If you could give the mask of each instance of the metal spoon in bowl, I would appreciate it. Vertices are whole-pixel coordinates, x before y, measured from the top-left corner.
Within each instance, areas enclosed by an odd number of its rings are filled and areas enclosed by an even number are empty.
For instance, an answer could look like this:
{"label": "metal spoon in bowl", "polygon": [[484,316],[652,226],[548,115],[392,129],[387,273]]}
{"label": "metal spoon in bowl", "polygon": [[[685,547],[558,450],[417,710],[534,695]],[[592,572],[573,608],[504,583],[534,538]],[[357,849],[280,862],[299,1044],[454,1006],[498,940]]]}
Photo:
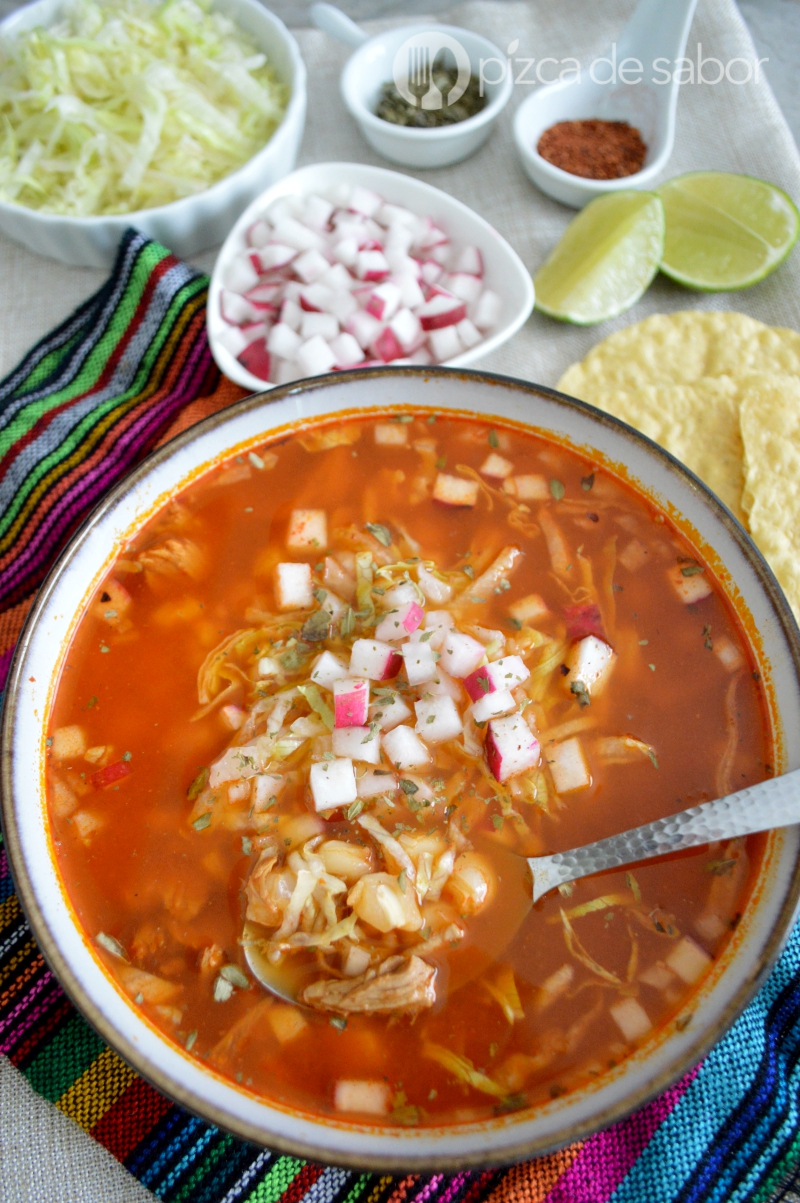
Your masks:
{"label": "metal spoon in bowl", "polygon": [[[498,942],[497,949],[481,949],[499,956],[511,940],[530,906],[556,887],[600,872],[620,868],[716,841],[726,840],[800,822],[800,772],[800,768],[787,774],[769,779],[725,797],[699,805],[611,837],[564,852],[526,859],[532,879],[532,895],[526,893],[521,907],[515,897],[514,913],[519,913],[519,923],[509,922],[505,914],[502,922],[493,924]],[[272,964],[253,941],[254,933],[245,927],[245,955],[252,973],[270,991],[291,1002],[296,1002],[295,988],[282,966]],[[526,860],[504,849],[501,879],[508,874],[510,888],[519,895],[516,867],[523,869]],[[473,966],[482,971],[484,959],[472,956]]]}

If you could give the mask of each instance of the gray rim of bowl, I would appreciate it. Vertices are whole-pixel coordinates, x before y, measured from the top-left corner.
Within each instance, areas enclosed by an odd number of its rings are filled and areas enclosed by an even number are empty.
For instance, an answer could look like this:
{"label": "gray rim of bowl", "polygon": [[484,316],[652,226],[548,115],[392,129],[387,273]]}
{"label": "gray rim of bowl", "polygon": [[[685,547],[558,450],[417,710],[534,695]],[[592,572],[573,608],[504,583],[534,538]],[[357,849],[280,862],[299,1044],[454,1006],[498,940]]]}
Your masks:
{"label": "gray rim of bowl", "polygon": [[[381,379],[386,376],[449,377],[473,380],[547,400],[588,415],[645,448],[693,486],[744,553],[770,603],[791,653],[796,677],[800,683],[800,630],[776,579],[754,542],[723,503],[687,468],[657,444],[628,425],[586,403],[549,388],[499,374],[461,369],[405,367],[362,369],[316,377],[246,397],[184,431],[148,457],[114,487],[70,539],[41,586],[23,627],[9,673],[2,718],[2,813],[4,833],[17,891],[40,950],[70,999],[106,1042],[155,1088],[191,1113],[252,1143],[314,1161],[377,1172],[446,1172],[505,1165],[548,1153],[617,1122],[658,1095],[696,1064],[723,1035],[760,987],[782,950],[800,895],[800,855],[796,858],[789,884],[778,915],[758,955],[753,970],[709,1029],[664,1071],[624,1099],[579,1124],[572,1122],[545,1140],[529,1137],[495,1155],[478,1150],[468,1155],[402,1159],[402,1148],[384,1155],[359,1157],[300,1141],[281,1139],[245,1122],[233,1122],[228,1113],[204,1101],[172,1079],[119,1033],[86,993],[52,937],[40,910],[21,850],[13,809],[11,763],[17,698],[25,654],[46,601],[94,524],[152,469],[197,437],[224,424],[230,417],[272,401],[324,389],[334,383]],[[331,412],[312,420],[330,421]],[[435,408],[420,400],[419,409]]]}

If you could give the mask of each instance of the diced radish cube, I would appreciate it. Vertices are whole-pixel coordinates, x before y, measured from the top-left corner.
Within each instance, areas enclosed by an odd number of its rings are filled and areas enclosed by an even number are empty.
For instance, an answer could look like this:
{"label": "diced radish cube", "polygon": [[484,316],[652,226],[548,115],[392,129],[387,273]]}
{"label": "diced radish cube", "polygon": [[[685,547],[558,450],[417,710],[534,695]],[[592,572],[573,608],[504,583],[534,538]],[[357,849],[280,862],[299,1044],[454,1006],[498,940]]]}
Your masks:
{"label": "diced radish cube", "polygon": [[440,472],[437,476],[432,495],[433,499],[447,505],[459,507],[472,507],[476,505],[479,493],[479,483],[473,480],[454,476]]}
{"label": "diced radish cube", "polygon": [[413,351],[408,358],[408,362],[415,365],[425,366],[433,363],[433,357],[426,347],[422,346]]}
{"label": "diced radish cube", "polygon": [[367,726],[350,726],[340,727],[336,726],[332,734],[332,749],[335,756],[340,757],[346,757],[372,764],[378,764],[380,760],[380,735]]}
{"label": "diced radish cube", "polygon": [[481,474],[486,476],[491,479],[502,480],[509,476],[513,471],[514,465],[509,461],[495,452],[489,454],[479,470]]}
{"label": "diced radish cube", "polygon": [[[283,320],[273,326],[269,333],[267,341],[267,347],[270,353],[288,360],[292,360],[302,344],[302,340],[299,334],[289,327]],[[284,302],[284,309],[289,302]]]}
{"label": "diced radish cube", "polygon": [[457,737],[462,733],[463,727],[461,717],[454,701],[449,696],[443,695],[428,700],[423,699],[415,703],[417,734],[428,743],[437,744]]}
{"label": "diced radish cube", "polygon": [[490,692],[478,700],[474,701],[471,707],[472,716],[475,722],[483,723],[490,719],[501,715],[508,714],[516,709],[517,705],[511,693],[507,688],[502,690]]}
{"label": "diced radish cube", "polygon": [[373,217],[382,208],[383,200],[379,195],[370,189],[357,185],[353,187],[348,206],[350,210],[368,217]]}
{"label": "diced radish cube", "polygon": [[385,252],[393,277],[398,284],[401,278],[408,277],[418,282],[421,278],[421,267],[419,262],[410,255],[399,249],[386,248]]}
{"label": "diced radish cube", "polygon": [[400,303],[400,292],[396,285],[387,280],[373,289],[364,308],[380,321],[387,322],[395,315]]}
{"label": "diced radish cube", "polygon": [[290,299],[300,305],[301,299],[301,295],[305,287],[298,280],[287,280],[283,289],[283,294],[284,300]]}
{"label": "diced radish cube", "polygon": [[220,309],[223,320],[233,325],[242,325],[249,321],[258,320],[258,312],[242,294],[223,289],[220,296]]}
{"label": "diced radish cube", "polygon": [[512,689],[529,678],[530,672],[521,657],[517,655],[508,655],[491,662],[487,667],[491,679],[496,689]]}
{"label": "diced radish cube", "polygon": [[434,650],[440,650],[449,631],[454,629],[456,623],[450,611],[442,610],[440,611],[429,611],[425,616],[424,628],[429,635],[429,641]]}
{"label": "diced radish cube", "polygon": [[275,383],[280,385],[287,384],[302,378],[302,374],[297,367],[293,360],[289,360],[276,357],[273,357],[272,380]]}
{"label": "diced radish cube", "polygon": [[408,425],[391,422],[390,423],[377,423],[374,428],[374,440],[376,444],[387,446],[406,446],[408,442]]}
{"label": "diced radish cube", "polygon": [[529,594],[509,606],[509,612],[514,619],[521,624],[528,624],[536,622],[549,613],[547,605],[539,594]]}
{"label": "diced radish cube", "polygon": [[435,653],[429,642],[409,640],[400,649],[402,655],[409,684],[414,685],[419,685],[431,680],[437,670],[437,661]]}
{"label": "diced radish cube", "polygon": [[687,984],[694,984],[700,977],[704,975],[712,963],[711,957],[691,937],[685,936],[674,947],[665,960],[668,967]]}
{"label": "diced radish cube", "polygon": [[319,283],[316,283],[301,287],[299,294],[299,302],[302,309],[306,311],[315,312],[327,311],[328,306],[333,295],[333,290]]}
{"label": "diced radish cube", "polygon": [[466,317],[466,304],[458,298],[444,294],[438,293],[416,309],[417,315],[424,330],[429,331],[457,324]]}
{"label": "diced radish cube", "polygon": [[335,317],[340,325],[345,325],[349,319],[358,312],[358,303],[350,291],[342,289],[332,291],[331,296],[327,303],[327,311]]}
{"label": "diced radish cube", "polygon": [[384,226],[400,225],[408,228],[415,232],[419,229],[419,218],[410,210],[402,206],[396,205],[386,201],[376,213],[372,215]]}
{"label": "diced radish cube", "polygon": [[263,339],[250,342],[237,357],[244,367],[255,376],[264,381],[269,381],[271,361],[270,356]]}
{"label": "diced radish cube", "polygon": [[375,635],[377,639],[391,642],[405,638],[418,629],[424,618],[424,611],[415,600],[387,613],[375,629]]}
{"label": "diced radish cube", "polygon": [[296,248],[273,242],[259,249],[258,256],[261,270],[265,272],[286,266],[297,257],[298,252]]}
{"label": "diced radish cube", "polygon": [[549,500],[551,495],[548,481],[544,476],[532,474],[526,474],[507,478],[504,484],[504,491],[523,501],[532,501]]}
{"label": "diced radish cube", "polygon": [[565,661],[569,671],[564,680],[567,688],[577,695],[579,699],[584,692],[588,694],[597,693],[607,680],[616,657],[608,643],[590,634],[571,647]]}
{"label": "diced radish cube", "polygon": [[266,214],[273,226],[286,217],[299,217],[303,208],[303,198],[297,195],[289,194],[273,200]]}
{"label": "diced radish cube", "polygon": [[336,364],[336,358],[329,345],[321,336],[317,335],[303,343],[295,355],[295,361],[300,369],[305,375],[310,376],[324,373],[331,370]]}
{"label": "diced radish cube", "polygon": [[451,267],[454,272],[462,272],[477,276],[483,276],[483,264],[481,252],[477,247],[468,245],[451,254]]}
{"label": "diced radish cube", "polygon": [[744,665],[744,659],[742,653],[728,637],[723,635],[713,638],[713,650],[725,669],[729,672],[735,672]]}
{"label": "diced radish cube", "polygon": [[251,247],[260,248],[264,247],[269,241],[272,235],[271,225],[263,220],[256,220],[247,232],[247,239],[248,243]]}
{"label": "diced radish cube", "polygon": [[357,341],[351,334],[342,333],[330,341],[331,352],[336,356],[336,367],[341,368],[348,368],[360,363],[364,360],[365,356]]}
{"label": "diced radish cube", "polygon": [[314,606],[313,585],[311,566],[305,563],[289,563],[278,563],[276,570],[275,583],[276,600],[280,611],[288,611],[298,609],[310,609]]}
{"label": "diced radish cube", "polygon": [[451,273],[441,282],[445,288],[468,304],[476,303],[483,290],[483,284],[481,278],[464,273]]}
{"label": "diced radish cube", "polygon": [[472,701],[477,701],[496,691],[497,687],[489,671],[489,664],[477,668],[464,679],[464,685]]}
{"label": "diced radish cube", "polygon": [[522,716],[518,714],[513,714],[506,717],[491,719],[488,725],[488,732],[485,746],[488,766],[496,779],[502,783],[515,775],[535,766],[539,762],[540,754],[539,744]]}
{"label": "diced radish cube", "polygon": [[339,238],[335,244],[331,253],[336,261],[346,267],[354,267],[358,258],[359,250],[359,245],[358,238],[351,234]]}
{"label": "diced radish cube", "polygon": [[369,681],[348,677],[334,680],[333,685],[335,721],[335,727],[366,726],[369,703]]}
{"label": "diced radish cube", "polygon": [[247,341],[248,345],[257,340],[264,340],[266,337],[270,328],[264,320],[260,322],[250,323],[240,328]]}
{"label": "diced radish cube", "polygon": [[418,238],[416,245],[423,249],[427,249],[435,247],[444,246],[449,244],[449,240],[446,234],[432,223]]}
{"label": "diced radish cube", "polygon": [[429,335],[429,345],[435,361],[441,363],[454,358],[461,353],[464,349],[460,341],[455,324],[444,328],[432,330]]}
{"label": "diced radish cube", "polygon": [[386,609],[396,608],[417,600],[418,595],[414,585],[409,581],[402,581],[391,587],[386,593],[383,598],[383,604]]}
{"label": "diced radish cube", "polygon": [[432,248],[426,252],[432,260],[443,266],[448,263],[450,255],[450,246],[448,242]]}
{"label": "diced radish cube", "polygon": [[382,731],[388,731],[411,716],[411,711],[398,693],[387,691],[378,697],[378,700],[371,705],[369,711],[369,722],[376,722]]}
{"label": "diced radish cube", "polygon": [[413,309],[424,303],[425,296],[416,278],[409,274],[402,273],[394,275],[394,281],[397,285],[400,292],[401,304],[408,309]]}
{"label": "diced radish cube", "polygon": [[388,1115],[392,1105],[392,1090],[387,1082],[373,1079],[355,1079],[343,1078],[336,1081],[334,1088],[334,1106],[336,1111],[380,1116]]}
{"label": "diced radish cube", "polygon": [[363,677],[376,681],[388,680],[398,674],[403,661],[397,650],[388,643],[371,639],[359,639],[354,642],[351,650],[350,673],[354,676]]}
{"label": "diced radish cube", "polygon": [[285,299],[282,304],[279,313],[279,321],[290,328],[293,331],[298,332],[301,326],[303,311],[300,306],[295,300],[289,299]]}
{"label": "diced radish cube", "polygon": [[389,265],[384,254],[381,250],[360,250],[356,260],[355,273],[359,279],[382,281],[389,275]]}
{"label": "diced radish cube", "polygon": [[400,725],[383,735],[383,747],[390,760],[398,770],[414,769],[430,762],[430,754],[426,746],[410,726]]}
{"label": "diced radish cube", "polygon": [[433,285],[440,279],[443,274],[443,269],[441,265],[433,260],[425,260],[421,266],[421,277],[424,282],[429,285]]}
{"label": "diced radish cube", "polygon": [[332,689],[334,682],[349,677],[349,670],[343,662],[329,651],[325,651],[316,659],[311,672],[311,680],[328,689]]}
{"label": "diced radish cube", "polygon": [[387,770],[376,770],[368,769],[357,781],[357,789],[359,798],[371,798],[387,792],[395,792],[398,787],[397,779]]}
{"label": "diced radish cube", "polygon": [[325,246],[324,238],[317,232],[304,225],[293,217],[287,216],[280,219],[276,224],[274,232],[274,241],[302,252],[313,248],[320,250]]}
{"label": "diced radish cube", "polygon": [[346,602],[331,591],[323,591],[325,595],[320,599],[320,608],[328,612],[334,622],[339,622],[343,617],[348,607]]}
{"label": "diced radish cube", "polygon": [[[591,777],[580,739],[574,737],[558,743],[548,745],[546,757],[557,792],[564,793],[587,787],[591,784]],[[524,725],[524,719],[519,719]]]}
{"label": "diced radish cube", "polygon": [[317,812],[335,809],[341,806],[348,805],[356,800],[357,792],[355,776],[352,760],[344,758],[313,763],[310,772],[310,785],[315,808]]}
{"label": "diced radish cube", "polygon": [[232,292],[243,294],[256,285],[259,278],[258,273],[252,264],[248,254],[242,254],[235,257],[228,265],[223,274],[223,285]]}
{"label": "diced radish cube", "polygon": [[334,210],[333,203],[317,195],[311,194],[304,198],[303,211],[303,219],[305,223],[314,229],[321,231],[326,228]]}
{"label": "diced radish cube", "polygon": [[386,238],[385,245],[388,259],[388,251],[407,253],[413,242],[413,231],[409,228],[398,223],[390,225]]}
{"label": "diced radish cube", "polygon": [[[417,568],[417,577],[420,588],[427,600],[439,604],[447,603],[452,595],[452,587],[446,580],[441,580],[421,564]],[[429,614],[426,620],[426,629],[428,626]]]}
{"label": "diced radish cube", "polygon": [[430,694],[434,696],[447,696],[460,703],[462,699],[462,691],[458,682],[444,671],[438,664],[436,673],[429,682],[425,683],[424,690],[425,694]]}
{"label": "diced radish cube", "polygon": [[345,266],[340,263],[336,263],[328,266],[325,272],[320,278],[320,282],[334,291],[343,291],[348,292],[353,284],[353,279],[350,275]]}
{"label": "diced radish cube", "polygon": [[485,655],[485,647],[474,638],[455,630],[448,632],[442,647],[441,658],[442,667],[452,676],[461,679],[468,677],[478,665]]}
{"label": "diced radish cube", "polygon": [[339,326],[335,317],[327,313],[307,312],[303,316],[300,332],[300,336],[304,341],[318,335],[329,342],[337,337],[339,333]]}
{"label": "diced radish cube", "polygon": [[482,331],[486,331],[495,325],[499,321],[502,305],[501,298],[495,293],[487,289],[481,295],[472,309],[469,316],[476,327]]}
{"label": "diced radish cube", "polygon": [[681,601],[687,606],[703,600],[712,593],[712,586],[703,568],[692,563],[687,565],[678,564],[668,570],[668,576],[672,585]]}
{"label": "diced radish cube", "polygon": [[601,639],[606,638],[601,613],[599,607],[596,603],[579,603],[563,607],[563,612],[566,625],[567,638],[571,640],[580,640],[589,635],[593,635]]}
{"label": "diced radish cube", "polygon": [[318,249],[310,249],[298,257],[292,264],[293,272],[305,283],[310,284],[317,280],[328,271],[330,264]]}
{"label": "diced radish cube", "polygon": [[217,336],[218,342],[232,355],[237,358],[248,345],[249,340],[240,327],[234,326],[226,326]]}
{"label": "diced radish cube", "polygon": [[385,363],[401,358],[405,351],[389,326],[383,328],[370,347],[373,354]]}
{"label": "diced radish cube", "polygon": [[261,310],[267,307],[276,311],[280,300],[279,295],[281,291],[281,285],[274,283],[263,283],[256,286],[246,294],[246,299],[253,305]]}
{"label": "diced radish cube", "polygon": [[371,315],[362,310],[352,316],[346,323],[347,332],[353,335],[361,347],[366,350],[380,334],[382,329],[381,323]]}
{"label": "diced radish cube", "polygon": [[294,552],[303,552],[321,550],[327,546],[327,516],[325,510],[311,509],[297,509],[292,511],[290,517],[287,538],[287,549]]}
{"label": "diced radish cube", "polygon": [[631,1043],[644,1037],[652,1028],[652,1024],[644,1008],[635,998],[627,997],[609,1007],[609,1012],[620,1030],[625,1041]]}
{"label": "diced radish cube", "polygon": [[455,326],[462,344],[468,350],[483,340],[483,336],[469,318],[465,318]]}
{"label": "diced radish cube", "polygon": [[404,352],[409,352],[422,341],[423,333],[419,319],[407,308],[402,308],[390,321],[389,328]]}

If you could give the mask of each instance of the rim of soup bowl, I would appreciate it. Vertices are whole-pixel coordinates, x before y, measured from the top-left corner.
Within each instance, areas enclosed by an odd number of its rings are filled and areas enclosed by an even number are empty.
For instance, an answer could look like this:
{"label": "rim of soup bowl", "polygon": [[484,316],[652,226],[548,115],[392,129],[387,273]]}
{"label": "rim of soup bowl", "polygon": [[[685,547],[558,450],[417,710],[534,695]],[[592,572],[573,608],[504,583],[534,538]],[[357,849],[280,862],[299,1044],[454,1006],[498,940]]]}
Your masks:
{"label": "rim of soup bowl", "polygon": [[[291,425],[292,430],[346,416],[374,416],[399,408],[491,419],[557,439],[577,453],[592,453],[620,477],[705,543],[704,555],[724,565],[720,554],[676,504],[648,489],[620,456],[627,447],[640,448],[665,483],[675,478],[699,499],[699,513],[708,512],[717,540],[732,542],[727,554],[739,554],[738,577],[729,576],[727,597],[748,632],[749,643],[760,664],[782,678],[770,686],[769,720],[782,772],[791,767],[792,751],[787,735],[800,720],[800,631],[777,581],[756,546],[724,504],[678,460],[631,427],[585,403],[553,389],[493,373],[462,369],[405,366],[342,372],[281,386],[246,398],[200,422],[155,451],[115,486],[68,542],[43,583],[26,620],[9,673],[2,725],[2,818],[17,891],[44,956],[73,1002],[105,1040],[148,1081],[183,1107],[246,1140],[317,1161],[375,1171],[446,1171],[504,1164],[557,1149],[617,1121],[659,1094],[700,1060],[721,1037],[757,991],[782,950],[800,901],[800,827],[772,833],[743,918],[710,975],[665,1026],[596,1085],[583,1087],[545,1105],[481,1122],[403,1130],[307,1113],[253,1095],[175,1047],[135,1007],[113,982],[69,903],[61,902],[71,946],[64,950],[53,930],[55,910],[46,896],[48,873],[66,900],[40,791],[37,819],[30,818],[40,859],[31,858],[31,836],[23,820],[34,808],[22,805],[15,786],[15,757],[26,721],[34,730],[41,788],[43,736],[53,690],[74,623],[67,629],[52,660],[39,716],[25,673],[30,670],[42,620],[78,554],[117,506],[141,487],[154,470],[218,429],[276,402],[298,400],[294,416],[243,436],[240,429],[221,449],[218,442],[147,507],[113,533],[113,545],[217,463]],[[421,394],[402,402],[351,401],[316,410],[303,401],[330,388],[412,377],[421,384],[450,379],[505,390],[519,401],[537,399],[545,402],[544,420],[481,410]],[[566,410],[610,434],[617,451],[609,453],[558,429],[553,416]],[[113,554],[107,544],[81,593],[80,613]],[[765,607],[769,621],[756,633],[748,592]],[[783,645],[789,665],[768,659],[762,640]],[[705,1006],[711,1009],[698,1028],[675,1022]],[[88,963],[93,987],[105,996],[99,1002],[80,978]],[[255,1109],[232,1106],[241,1097],[254,1103],[259,1122],[244,1114]],[[161,1056],[157,1058],[141,1046],[147,1034]],[[170,1071],[169,1062],[183,1068],[183,1074]],[[205,1094],[187,1077],[208,1088]],[[656,1073],[648,1062],[661,1062]]]}

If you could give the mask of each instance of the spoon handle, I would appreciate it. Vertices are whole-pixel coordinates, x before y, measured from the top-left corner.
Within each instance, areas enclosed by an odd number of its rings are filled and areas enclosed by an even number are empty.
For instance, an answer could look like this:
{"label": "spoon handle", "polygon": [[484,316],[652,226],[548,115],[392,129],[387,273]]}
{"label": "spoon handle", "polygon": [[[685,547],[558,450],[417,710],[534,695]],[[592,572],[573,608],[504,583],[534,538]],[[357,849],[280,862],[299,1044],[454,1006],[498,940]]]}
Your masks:
{"label": "spoon handle", "polygon": [[365,42],[368,37],[367,33],[344,13],[333,5],[321,2],[313,4],[309,12],[312,22],[318,28],[346,45],[356,48]]}
{"label": "spoon handle", "polygon": [[800,769],[769,779],[735,793],[585,846],[552,855],[527,859],[533,878],[533,902],[555,887],[601,871],[624,866],[714,841],[729,839],[800,822]]}

